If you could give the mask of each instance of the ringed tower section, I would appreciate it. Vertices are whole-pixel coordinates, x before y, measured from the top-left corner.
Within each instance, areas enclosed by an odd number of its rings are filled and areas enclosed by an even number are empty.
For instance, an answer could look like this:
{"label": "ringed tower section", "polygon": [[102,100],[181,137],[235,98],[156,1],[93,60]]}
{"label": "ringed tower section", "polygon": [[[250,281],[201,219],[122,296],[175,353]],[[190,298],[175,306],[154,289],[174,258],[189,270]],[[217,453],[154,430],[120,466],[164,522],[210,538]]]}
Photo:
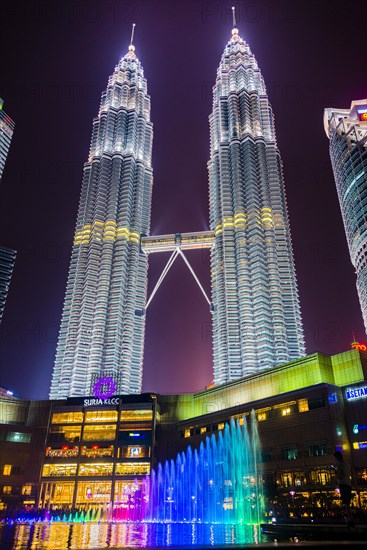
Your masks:
{"label": "ringed tower section", "polygon": [[215,385],[226,382],[305,356],[304,338],[286,202],[281,157],[277,146],[272,109],[269,102],[263,77],[249,46],[241,37],[234,21],[231,37],[222,55],[213,92],[213,108],[210,117],[210,159],[208,165],[209,176],[210,228],[216,235],[211,257],[214,375]]}
{"label": "ringed tower section", "polygon": [[140,250],[140,236],[149,234],[150,228],[152,183],[152,166],[151,162],[153,129],[150,117],[150,100],[142,66],[135,52],[133,33],[128,51],[115,68],[102,95],[98,116],[94,119],[89,157],[85,164],[81,195],[63,312],[50,393],[50,399],[61,399],[71,396],[90,395],[97,378],[112,377],[118,393],[141,393],[145,317],[143,313],[146,301],[148,257]]}

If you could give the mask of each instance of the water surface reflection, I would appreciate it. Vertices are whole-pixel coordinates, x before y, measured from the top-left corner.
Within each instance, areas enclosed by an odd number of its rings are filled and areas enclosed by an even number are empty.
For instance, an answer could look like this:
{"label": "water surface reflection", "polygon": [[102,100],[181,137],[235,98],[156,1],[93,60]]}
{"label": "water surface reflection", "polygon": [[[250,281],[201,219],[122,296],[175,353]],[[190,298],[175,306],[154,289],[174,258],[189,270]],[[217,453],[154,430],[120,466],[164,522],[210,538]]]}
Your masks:
{"label": "water surface reflection", "polygon": [[259,527],[239,524],[235,525],[203,524],[137,523],[103,523],[85,524],[77,523],[73,524],[59,523],[48,524],[44,523],[36,523],[32,525],[24,524],[4,525],[0,528],[1,548],[16,549],[37,549],[51,550],[72,549],[77,550],[119,547],[153,547],[203,545],[245,544],[259,542]]}

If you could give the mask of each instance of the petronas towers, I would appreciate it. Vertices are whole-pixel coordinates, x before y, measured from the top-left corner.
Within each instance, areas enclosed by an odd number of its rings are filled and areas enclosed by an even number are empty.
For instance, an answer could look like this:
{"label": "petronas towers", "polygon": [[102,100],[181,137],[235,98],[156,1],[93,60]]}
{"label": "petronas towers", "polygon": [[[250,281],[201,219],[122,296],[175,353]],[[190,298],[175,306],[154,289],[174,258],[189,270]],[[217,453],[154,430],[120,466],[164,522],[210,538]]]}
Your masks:
{"label": "petronas towers", "polygon": [[234,28],[219,65],[213,96],[213,109],[210,120],[211,154],[209,163],[210,225],[215,232],[215,243],[212,249],[212,295],[213,303],[214,383],[221,383],[298,358],[305,354],[303,335],[284,188],[281,159],[276,142],[273,116],[262,75],[250,48]]}
{"label": "petronas towers", "polygon": [[150,119],[150,101],[142,67],[131,44],[127,54],[122,58],[108,82],[107,89],[102,95],[98,117],[94,120],[89,158],[84,167],[84,176],[60,332],[50,394],[50,398],[63,398],[68,396],[89,395],[97,378],[104,377],[114,380],[117,393],[139,393],[141,389],[145,319],[143,314],[145,306],[147,283],[147,257],[140,249],[140,236],[149,233],[152,189],[152,170],[151,161],[153,129]]}
{"label": "petronas towers", "polygon": [[[181,251],[182,242],[198,243],[200,239],[211,247],[214,383],[219,384],[296,359],[305,354],[303,334],[280,157],[276,142],[273,117],[263,78],[249,47],[234,28],[219,65],[213,98],[213,109],[210,119],[211,150],[209,164],[210,231],[176,236],[172,246]],[[152,124],[150,120],[150,101],[142,67],[131,44],[129,50],[116,67],[102,96],[98,117],[94,121],[89,159],[84,168],[84,176],[50,397],[56,399],[72,396],[90,395],[97,380],[111,380],[116,394],[141,392],[147,284],[148,249],[144,240],[149,235],[152,191]],[[161,251],[173,250],[164,238],[154,237],[154,243],[165,243]]]}

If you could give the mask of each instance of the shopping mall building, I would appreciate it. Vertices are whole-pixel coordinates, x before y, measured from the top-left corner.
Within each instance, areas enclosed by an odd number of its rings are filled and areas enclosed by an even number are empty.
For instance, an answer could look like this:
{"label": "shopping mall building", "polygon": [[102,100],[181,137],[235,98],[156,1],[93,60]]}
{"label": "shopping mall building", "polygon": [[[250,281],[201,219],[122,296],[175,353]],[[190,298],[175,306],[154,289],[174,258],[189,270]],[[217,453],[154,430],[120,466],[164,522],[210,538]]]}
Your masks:
{"label": "shopping mall building", "polygon": [[47,401],[30,401],[15,397],[4,391],[0,394],[0,515],[14,515],[20,509],[39,508],[51,510],[85,510],[93,506],[133,507],[135,494],[145,476],[161,462],[174,457],[189,446],[196,449],[206,437],[216,434],[233,418],[243,424],[253,409],[256,414],[261,445],[259,460],[266,495],[272,500],[295,503],[303,501],[321,507],[326,499],[337,499],[336,481],[333,475],[334,451],[340,449],[353,466],[356,476],[356,501],[367,509],[367,354],[356,348],[334,356],[317,353],[272,369],[193,394],[171,395],[146,394],[113,396],[107,399],[92,397]]}

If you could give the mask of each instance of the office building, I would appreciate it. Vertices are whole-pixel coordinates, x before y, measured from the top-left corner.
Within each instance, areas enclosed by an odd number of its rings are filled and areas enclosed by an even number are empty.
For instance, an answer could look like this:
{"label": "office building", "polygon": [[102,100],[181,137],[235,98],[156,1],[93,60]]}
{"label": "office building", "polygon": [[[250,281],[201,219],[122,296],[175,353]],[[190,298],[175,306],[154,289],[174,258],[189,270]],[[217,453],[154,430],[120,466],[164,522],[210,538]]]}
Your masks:
{"label": "office building", "polygon": [[1,323],[4,311],[10,283],[12,274],[14,268],[16,253],[14,250],[4,247],[0,246],[0,323]]}
{"label": "office building", "polygon": [[146,292],[147,284],[147,256],[140,250],[140,237],[149,233],[151,204],[152,180],[151,152],[152,146],[152,125],[150,121],[150,101],[142,66],[134,51],[135,47],[130,44],[128,52],[117,65],[102,96],[98,116],[94,119],[89,158],[85,165],[79,209],[50,394],[50,399],[63,399],[70,396],[82,396],[91,394],[95,383],[102,377],[108,378],[115,387],[116,393],[137,393],[141,391]]}
{"label": "office building", "polygon": [[216,233],[212,251],[212,275],[214,374],[215,385],[226,382],[305,356],[304,340],[285,194],[281,159],[276,140],[273,114],[262,75],[255,58],[246,42],[240,37],[238,29],[233,28],[231,37],[222,55],[213,92],[213,108],[210,118],[210,159],[208,164],[210,199],[210,229]]}
{"label": "office building", "polygon": [[0,181],[1,181],[5,165],[6,160],[10,146],[13,135],[15,124],[13,120],[6,114],[3,108],[4,101],[0,97]]}
{"label": "office building", "polygon": [[364,324],[367,332],[367,99],[352,101],[350,109],[339,109],[329,108],[324,110],[324,128],[329,140],[330,155],[345,232],[351,260],[356,272],[356,283]]}

